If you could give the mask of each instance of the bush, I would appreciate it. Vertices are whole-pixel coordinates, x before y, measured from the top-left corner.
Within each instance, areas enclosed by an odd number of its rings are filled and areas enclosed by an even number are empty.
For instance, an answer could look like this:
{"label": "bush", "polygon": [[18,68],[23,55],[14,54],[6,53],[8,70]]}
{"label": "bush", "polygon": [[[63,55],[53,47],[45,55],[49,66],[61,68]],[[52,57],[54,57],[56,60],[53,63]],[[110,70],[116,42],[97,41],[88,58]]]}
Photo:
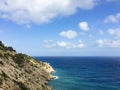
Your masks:
{"label": "bush", "polygon": [[25,59],[24,61],[24,55],[22,54],[15,54],[17,55],[13,56],[13,59],[15,62],[16,63],[19,65],[24,63]]}
{"label": "bush", "polygon": [[3,81],[1,77],[0,79],[0,85],[4,84],[3,83]]}
{"label": "bush", "polygon": [[0,46],[3,47],[4,47],[4,43],[3,45],[2,41],[0,41]]}
{"label": "bush", "polygon": [[21,90],[30,90],[25,84],[21,82],[17,82],[17,84],[20,86]]}
{"label": "bush", "polygon": [[4,54],[0,53],[0,57],[3,57],[3,55]]}
{"label": "bush", "polygon": [[7,50],[17,52],[11,47],[7,47]]}
{"label": "bush", "polygon": [[1,60],[0,63],[1,65],[5,65],[4,64]]}
{"label": "bush", "polygon": [[4,51],[8,51],[7,50],[16,52],[12,47],[8,47],[4,46],[4,45],[0,40],[0,49]]}
{"label": "bush", "polygon": [[6,81],[8,77],[9,79],[9,77],[3,70],[1,75]]}

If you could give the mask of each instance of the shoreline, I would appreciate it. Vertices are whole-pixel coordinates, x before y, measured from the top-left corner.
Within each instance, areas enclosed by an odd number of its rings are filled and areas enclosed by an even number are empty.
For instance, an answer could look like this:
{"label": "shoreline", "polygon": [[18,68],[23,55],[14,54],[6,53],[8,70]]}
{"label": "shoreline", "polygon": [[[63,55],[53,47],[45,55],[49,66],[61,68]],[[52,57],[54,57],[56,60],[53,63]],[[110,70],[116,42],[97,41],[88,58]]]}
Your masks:
{"label": "shoreline", "polygon": [[51,80],[59,79],[59,77],[57,76],[52,75],[51,78]]}

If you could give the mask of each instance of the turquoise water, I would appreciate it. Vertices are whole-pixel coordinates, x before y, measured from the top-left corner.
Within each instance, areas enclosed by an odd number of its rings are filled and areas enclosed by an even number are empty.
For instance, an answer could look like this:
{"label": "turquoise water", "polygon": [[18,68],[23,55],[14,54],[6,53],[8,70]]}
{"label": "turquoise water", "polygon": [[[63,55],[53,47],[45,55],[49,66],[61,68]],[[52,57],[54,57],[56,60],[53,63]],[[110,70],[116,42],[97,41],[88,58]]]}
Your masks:
{"label": "turquoise water", "polygon": [[49,85],[53,87],[53,90],[120,90],[120,58],[116,57],[117,58],[113,57],[34,57],[38,60],[41,60],[47,62],[49,62],[53,67],[56,71],[54,74],[56,76],[58,76],[58,79],[53,80],[49,82]]}

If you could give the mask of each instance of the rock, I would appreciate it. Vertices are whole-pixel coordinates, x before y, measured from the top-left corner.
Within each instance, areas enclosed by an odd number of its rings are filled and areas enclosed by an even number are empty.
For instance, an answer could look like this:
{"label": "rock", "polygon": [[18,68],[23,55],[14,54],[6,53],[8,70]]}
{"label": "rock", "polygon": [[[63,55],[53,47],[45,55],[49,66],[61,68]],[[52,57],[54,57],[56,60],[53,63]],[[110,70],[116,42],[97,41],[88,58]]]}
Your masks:
{"label": "rock", "polygon": [[53,78],[55,77],[50,74],[53,72],[54,72],[54,69],[48,64],[50,63],[38,61],[29,56],[24,54],[18,53],[16,51],[9,47],[10,48],[8,48],[1,43],[3,42],[0,42],[0,90],[52,90],[52,88],[48,86],[48,81],[52,79]]}

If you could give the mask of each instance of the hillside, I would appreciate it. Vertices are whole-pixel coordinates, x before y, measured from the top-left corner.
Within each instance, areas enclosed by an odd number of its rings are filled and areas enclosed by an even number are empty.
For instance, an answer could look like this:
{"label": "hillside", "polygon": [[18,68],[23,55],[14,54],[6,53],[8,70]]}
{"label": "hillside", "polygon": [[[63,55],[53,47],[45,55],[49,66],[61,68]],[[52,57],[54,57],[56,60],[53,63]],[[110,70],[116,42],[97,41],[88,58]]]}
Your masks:
{"label": "hillside", "polygon": [[27,55],[19,53],[16,52],[12,47],[8,47],[4,46],[4,45],[0,40],[0,89],[7,90],[52,90],[47,84],[49,80],[52,80],[50,79],[54,77],[50,75],[54,71],[53,69],[48,63],[44,62],[39,62],[31,57]]}

